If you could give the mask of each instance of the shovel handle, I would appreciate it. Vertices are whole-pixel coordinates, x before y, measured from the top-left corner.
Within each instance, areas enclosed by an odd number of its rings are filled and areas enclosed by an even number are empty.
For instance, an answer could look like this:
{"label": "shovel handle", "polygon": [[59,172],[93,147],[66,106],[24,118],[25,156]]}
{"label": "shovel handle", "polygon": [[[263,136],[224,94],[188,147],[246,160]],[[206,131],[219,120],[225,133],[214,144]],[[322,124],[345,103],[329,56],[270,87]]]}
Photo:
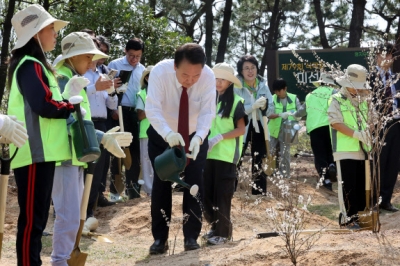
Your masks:
{"label": "shovel handle", "polygon": [[124,126],[123,119],[122,106],[118,106],[118,114],[119,120],[120,132],[124,132]]}

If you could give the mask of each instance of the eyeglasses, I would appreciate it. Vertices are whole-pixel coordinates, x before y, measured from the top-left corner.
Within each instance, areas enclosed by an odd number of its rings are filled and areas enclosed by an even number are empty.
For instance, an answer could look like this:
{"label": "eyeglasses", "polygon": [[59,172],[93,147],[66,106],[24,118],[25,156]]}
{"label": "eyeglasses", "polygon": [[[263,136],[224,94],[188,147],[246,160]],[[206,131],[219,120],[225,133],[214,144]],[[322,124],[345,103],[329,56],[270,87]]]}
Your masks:
{"label": "eyeglasses", "polygon": [[129,58],[140,60],[140,59],[142,56],[128,55]]}
{"label": "eyeglasses", "polygon": [[247,71],[252,71],[256,70],[256,67],[246,67],[241,70],[245,71],[249,72]]}

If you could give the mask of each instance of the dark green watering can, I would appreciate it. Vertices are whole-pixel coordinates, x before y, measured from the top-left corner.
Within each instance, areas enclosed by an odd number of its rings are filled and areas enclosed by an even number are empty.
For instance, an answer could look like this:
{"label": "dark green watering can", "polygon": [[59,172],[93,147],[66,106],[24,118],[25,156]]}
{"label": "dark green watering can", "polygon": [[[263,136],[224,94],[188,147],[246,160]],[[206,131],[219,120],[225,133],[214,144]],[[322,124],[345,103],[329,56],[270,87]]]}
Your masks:
{"label": "dark green watering can", "polygon": [[92,162],[96,160],[100,157],[101,152],[99,146],[93,122],[88,120],[83,120],[80,108],[80,102],[84,99],[80,96],[73,96],[68,100],[74,105],[76,112],[77,120],[72,123],[70,129],[71,134],[76,156],[79,162]]}
{"label": "dark green watering can", "polygon": [[169,181],[173,183],[177,183],[190,190],[190,194],[194,196],[198,191],[198,186],[196,185],[191,186],[185,182],[180,179],[179,174],[184,171],[186,166],[187,160],[186,154],[184,148],[181,146],[176,146],[166,149],[164,152],[155,158],[154,165],[155,171],[160,179],[163,181]]}

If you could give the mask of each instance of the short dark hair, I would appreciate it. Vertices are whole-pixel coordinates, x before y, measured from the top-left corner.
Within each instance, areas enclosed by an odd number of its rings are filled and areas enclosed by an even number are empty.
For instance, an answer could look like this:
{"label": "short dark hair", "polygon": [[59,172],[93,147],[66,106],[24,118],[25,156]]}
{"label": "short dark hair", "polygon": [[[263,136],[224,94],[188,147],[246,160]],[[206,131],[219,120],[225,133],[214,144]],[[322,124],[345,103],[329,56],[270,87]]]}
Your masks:
{"label": "short dark hair", "polygon": [[98,50],[99,48],[100,50],[100,42],[96,39],[98,38],[92,37],[91,38]]}
{"label": "short dark hair", "polygon": [[206,57],[205,53],[203,49],[199,44],[193,43],[186,43],[178,48],[175,52],[174,61],[176,67],[179,67],[179,65],[183,60],[187,60],[191,64],[201,64],[203,68],[206,62]]}
{"label": "short dark hair", "polygon": [[125,48],[126,51],[132,50],[139,51],[137,50],[142,50],[143,53],[144,51],[144,43],[141,39],[137,38],[133,38],[128,41]]}
{"label": "short dark hair", "polygon": [[287,88],[287,84],[285,80],[281,78],[274,80],[273,85],[272,83],[272,87],[273,91],[279,91],[285,88],[286,86]]}
{"label": "short dark hair", "polygon": [[80,30],[80,32],[84,32],[89,34],[90,35],[95,37],[95,32],[93,30],[85,28],[85,29]]}
{"label": "short dark hair", "polygon": [[392,43],[386,42],[387,43],[382,43],[378,45],[377,50],[377,54],[381,54],[384,51],[386,51],[387,54],[394,54],[397,50],[397,49]]}
{"label": "short dark hair", "polygon": [[257,75],[259,72],[259,67],[257,59],[252,55],[245,55],[241,57],[237,63],[237,71],[239,76],[243,78],[242,71],[243,65],[245,62],[249,62],[255,65],[257,70]]}
{"label": "short dark hair", "polygon": [[96,39],[100,42],[98,43],[105,45],[107,48],[107,52],[109,52],[111,47],[110,43],[107,38],[101,35],[98,35],[97,37],[96,35]]}

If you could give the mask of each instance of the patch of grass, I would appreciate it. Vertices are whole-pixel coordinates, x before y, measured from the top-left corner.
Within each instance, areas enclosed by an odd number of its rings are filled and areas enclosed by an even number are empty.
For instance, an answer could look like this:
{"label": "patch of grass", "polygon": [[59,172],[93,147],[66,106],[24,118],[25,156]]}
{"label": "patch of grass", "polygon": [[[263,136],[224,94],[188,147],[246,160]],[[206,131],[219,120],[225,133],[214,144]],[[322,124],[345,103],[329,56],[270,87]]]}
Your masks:
{"label": "patch of grass", "polygon": [[327,205],[310,205],[307,207],[310,212],[326,217],[331,220],[336,221],[337,221],[339,216],[340,210],[338,205],[329,204]]}

